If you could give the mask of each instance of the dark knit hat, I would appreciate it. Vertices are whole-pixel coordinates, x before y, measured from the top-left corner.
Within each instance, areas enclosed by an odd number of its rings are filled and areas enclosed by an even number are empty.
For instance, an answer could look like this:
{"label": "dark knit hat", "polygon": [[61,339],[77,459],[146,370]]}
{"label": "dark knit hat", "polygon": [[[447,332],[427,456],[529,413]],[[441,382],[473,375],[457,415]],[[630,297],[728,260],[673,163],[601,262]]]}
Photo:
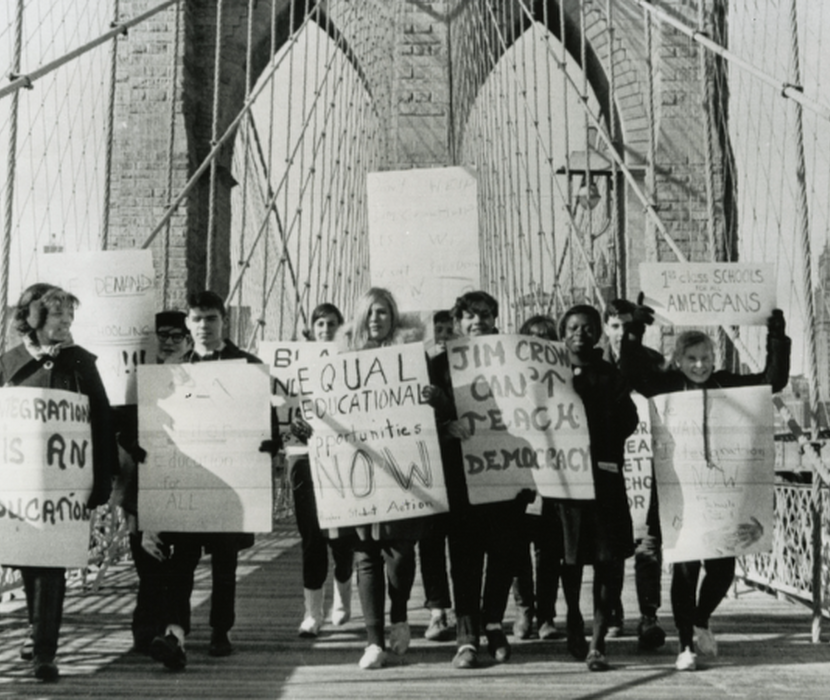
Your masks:
{"label": "dark knit hat", "polygon": [[155,320],[155,327],[157,332],[160,327],[171,327],[180,329],[186,332],[188,331],[185,323],[186,315],[184,312],[173,310],[167,310],[156,313]]}

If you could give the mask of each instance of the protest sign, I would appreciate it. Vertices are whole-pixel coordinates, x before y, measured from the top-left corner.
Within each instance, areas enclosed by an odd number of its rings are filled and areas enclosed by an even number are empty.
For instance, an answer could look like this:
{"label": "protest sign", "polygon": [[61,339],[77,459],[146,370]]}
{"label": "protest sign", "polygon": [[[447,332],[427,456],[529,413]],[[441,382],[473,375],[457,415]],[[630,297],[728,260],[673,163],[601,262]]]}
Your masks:
{"label": "protest sign", "polygon": [[299,382],[302,415],[313,427],[309,449],[319,522],[322,528],[356,525],[431,515],[449,510],[433,409],[421,398],[422,390],[429,382],[423,345],[416,343],[338,355],[314,360],[306,377]]}
{"label": "protest sign", "polygon": [[25,387],[0,388],[0,532],[0,562],[10,565],[25,566],[79,567],[88,565],[91,512],[86,506],[93,484],[92,447],[88,397],[76,392]]}
{"label": "protest sign", "polygon": [[259,356],[268,365],[271,378],[272,406],[274,406],[279,433],[285,446],[296,444],[297,440],[290,431],[290,425],[299,412],[300,403],[298,385],[301,377],[307,375],[309,363],[315,359],[334,354],[335,343],[321,342],[279,341],[259,343]]}
{"label": "protest sign", "polygon": [[367,179],[368,218],[371,278],[372,285],[387,288],[393,292],[401,310],[412,311],[444,309],[464,292],[479,288],[480,271],[477,190],[476,174],[468,168],[449,167],[445,168],[427,168],[369,173]]}
{"label": "protest sign", "polygon": [[97,367],[104,383],[111,405],[136,404],[136,370],[138,365],[155,361],[155,345],[154,330],[156,306],[152,254],[151,250],[119,250],[76,253],[49,253],[39,257],[42,280],[60,286],[80,299],[72,331],[74,341],[97,356]]}
{"label": "protest sign", "polygon": [[650,503],[653,478],[653,458],[649,403],[642,395],[634,392],[631,397],[636,406],[639,419],[637,429],[626,439],[624,457],[624,473],[630,512],[634,529],[635,540],[647,535],[646,518]]}
{"label": "protest sign", "polygon": [[640,263],[640,285],[645,296],[644,303],[654,309],[656,322],[667,325],[763,325],[775,307],[776,284],[773,265],[764,263]]}
{"label": "protest sign", "polygon": [[511,335],[491,335],[448,342],[449,363],[458,417],[472,435],[461,443],[470,503],[474,504],[510,500],[522,489],[535,489],[545,497],[580,499],[594,499],[594,493],[587,419],[581,399],[574,390],[568,352],[563,344],[525,336]]}
{"label": "protest sign", "polygon": [[675,562],[743,555],[771,551],[773,530],[774,447],[771,391],[769,386],[677,392],[654,397],[651,401],[654,459],[665,562]]}
{"label": "protest sign", "polygon": [[272,481],[270,455],[258,451],[262,441],[270,439],[270,395],[267,368],[263,365],[221,361],[192,364],[148,365],[140,366],[138,380],[139,442],[147,452],[146,461],[139,466],[139,524],[142,529],[157,531],[199,532],[269,532],[272,527]]}

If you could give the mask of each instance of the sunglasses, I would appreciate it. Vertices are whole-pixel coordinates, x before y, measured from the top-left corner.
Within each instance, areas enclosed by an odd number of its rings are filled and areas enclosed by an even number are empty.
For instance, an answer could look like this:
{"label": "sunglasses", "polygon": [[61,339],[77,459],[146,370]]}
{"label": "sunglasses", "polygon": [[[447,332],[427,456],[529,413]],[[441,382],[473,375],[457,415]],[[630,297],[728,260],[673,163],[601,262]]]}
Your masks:
{"label": "sunglasses", "polygon": [[185,333],[179,332],[157,332],[156,334],[159,339],[163,341],[171,340],[176,343],[181,342],[187,337]]}

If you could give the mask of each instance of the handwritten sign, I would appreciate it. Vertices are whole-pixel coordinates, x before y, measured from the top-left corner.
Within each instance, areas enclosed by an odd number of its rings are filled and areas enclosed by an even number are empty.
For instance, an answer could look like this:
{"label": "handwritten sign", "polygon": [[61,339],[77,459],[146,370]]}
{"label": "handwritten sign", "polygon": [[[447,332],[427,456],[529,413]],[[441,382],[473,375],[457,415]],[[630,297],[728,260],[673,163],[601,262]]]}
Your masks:
{"label": "handwritten sign", "polygon": [[624,457],[624,473],[629,506],[633,524],[635,540],[647,535],[646,519],[651,499],[651,491],[653,479],[653,456],[649,406],[648,400],[634,391],[632,395],[639,418],[637,429],[626,439]]}
{"label": "handwritten sign", "polygon": [[299,443],[290,430],[290,426],[300,409],[299,383],[302,378],[307,377],[309,363],[318,358],[334,354],[336,345],[332,343],[316,342],[280,341],[259,343],[259,355],[268,366],[271,378],[272,404],[275,408],[278,427],[284,446]]}
{"label": "handwritten sign", "polygon": [[469,497],[473,504],[508,500],[524,489],[536,489],[544,497],[580,499],[594,499],[594,493],[587,419],[581,399],[574,390],[568,354],[563,344],[520,335],[494,335],[448,342],[449,363],[458,417],[466,426],[472,437],[461,442]]}
{"label": "handwritten sign", "polygon": [[0,561],[8,565],[30,566],[80,567],[88,564],[91,512],[86,506],[93,484],[92,447],[88,397],[75,392],[24,387],[0,388]]}
{"label": "handwritten sign", "polygon": [[641,288],[645,295],[645,303],[654,309],[657,322],[666,325],[763,325],[776,305],[775,297],[776,285],[773,265],[756,263],[640,263]]}
{"label": "handwritten sign", "polygon": [[372,285],[388,288],[393,292],[402,310],[447,309],[463,292],[480,288],[480,271],[477,190],[477,181],[474,172],[467,168],[449,167],[369,173],[367,179],[368,217],[371,277]]}
{"label": "handwritten sign", "polygon": [[302,415],[314,428],[309,450],[320,526],[324,528],[364,524],[430,515],[449,510],[433,410],[421,397],[422,389],[429,383],[423,344],[417,343],[320,358],[311,364],[308,378],[300,382]]}
{"label": "handwritten sign", "polygon": [[136,404],[136,371],[138,365],[154,361],[155,342],[154,329],[156,306],[152,254],[151,250],[118,250],[77,253],[60,253],[44,254],[38,258],[43,281],[58,285],[78,297],[80,301],[72,331],[74,341],[97,355],[97,365],[112,405]]}
{"label": "handwritten sign", "polygon": [[139,467],[138,523],[142,529],[187,532],[269,532],[272,527],[272,485],[270,456],[258,451],[263,440],[270,439],[270,392],[266,365],[229,362],[207,362],[195,364],[147,365],[139,367],[139,442],[149,455]]}
{"label": "handwritten sign", "polygon": [[654,397],[651,406],[655,475],[657,482],[664,555],[666,562],[698,560],[771,551],[773,528],[774,445],[771,391],[769,386],[717,390],[677,392]]}

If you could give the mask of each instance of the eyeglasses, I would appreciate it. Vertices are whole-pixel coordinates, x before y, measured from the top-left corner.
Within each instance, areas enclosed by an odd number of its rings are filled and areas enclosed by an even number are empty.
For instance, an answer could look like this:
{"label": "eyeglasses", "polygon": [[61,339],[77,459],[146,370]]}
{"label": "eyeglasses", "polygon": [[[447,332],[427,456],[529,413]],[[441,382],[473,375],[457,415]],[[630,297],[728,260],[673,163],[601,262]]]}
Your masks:
{"label": "eyeglasses", "polygon": [[163,341],[171,340],[176,343],[182,342],[186,338],[186,334],[181,332],[157,332],[156,334],[159,339]]}

